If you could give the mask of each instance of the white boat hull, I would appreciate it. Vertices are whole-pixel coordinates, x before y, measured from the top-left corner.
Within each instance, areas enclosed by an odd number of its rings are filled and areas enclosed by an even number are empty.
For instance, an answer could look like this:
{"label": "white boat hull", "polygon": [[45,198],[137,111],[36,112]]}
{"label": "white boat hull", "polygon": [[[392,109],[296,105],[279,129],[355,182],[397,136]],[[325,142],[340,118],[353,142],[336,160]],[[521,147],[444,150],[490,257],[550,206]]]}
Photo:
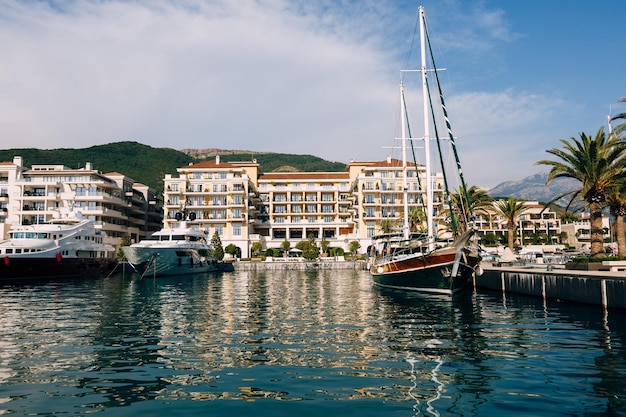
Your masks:
{"label": "white boat hull", "polygon": [[121,248],[130,265],[139,273],[143,275],[165,276],[172,275],[183,275],[219,271],[221,266],[216,260],[208,259],[199,255],[198,251],[192,248],[178,247],[140,247],[129,246]]}

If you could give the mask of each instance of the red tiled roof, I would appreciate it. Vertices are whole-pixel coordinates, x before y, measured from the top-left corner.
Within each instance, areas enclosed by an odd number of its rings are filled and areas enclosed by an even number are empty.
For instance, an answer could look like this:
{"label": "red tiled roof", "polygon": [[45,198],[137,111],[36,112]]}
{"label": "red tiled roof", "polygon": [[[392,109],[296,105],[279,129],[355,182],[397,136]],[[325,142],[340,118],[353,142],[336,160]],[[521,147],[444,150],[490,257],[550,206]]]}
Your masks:
{"label": "red tiled roof", "polygon": [[213,160],[209,160],[191,164],[178,168],[179,169],[196,169],[217,168],[237,168],[238,166],[225,161],[221,161],[218,165],[214,159]]}
{"label": "red tiled roof", "polygon": [[349,174],[341,172],[286,172],[284,173],[267,173],[259,176],[259,181],[278,180],[349,180]]}

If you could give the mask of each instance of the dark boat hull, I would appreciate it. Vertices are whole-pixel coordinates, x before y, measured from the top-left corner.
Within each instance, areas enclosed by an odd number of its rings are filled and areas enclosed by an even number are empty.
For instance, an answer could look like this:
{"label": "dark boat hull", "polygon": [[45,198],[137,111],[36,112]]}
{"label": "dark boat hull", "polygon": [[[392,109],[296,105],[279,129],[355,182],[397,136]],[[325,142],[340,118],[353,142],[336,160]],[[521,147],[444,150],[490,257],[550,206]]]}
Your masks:
{"label": "dark boat hull", "polygon": [[386,262],[376,263],[371,266],[370,270],[375,285],[383,287],[411,291],[440,294],[452,294],[462,291],[471,280],[480,261],[480,257],[469,252],[464,252],[456,264],[455,272],[456,250],[444,250],[424,256],[420,254]]}
{"label": "dark boat hull", "polygon": [[107,274],[114,270],[117,263],[114,259],[104,258],[64,258],[59,260],[56,258],[29,258],[9,257],[8,260],[6,258],[0,259],[0,281],[5,280],[13,280],[36,279],[60,277],[76,277],[102,275]]}

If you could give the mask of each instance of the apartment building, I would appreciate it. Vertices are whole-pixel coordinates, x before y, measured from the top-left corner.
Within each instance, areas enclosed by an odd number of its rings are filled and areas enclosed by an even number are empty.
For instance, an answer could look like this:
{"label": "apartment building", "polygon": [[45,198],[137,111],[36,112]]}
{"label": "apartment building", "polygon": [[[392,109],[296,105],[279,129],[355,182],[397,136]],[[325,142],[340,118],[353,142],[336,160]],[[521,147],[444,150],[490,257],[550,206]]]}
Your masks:
{"label": "apartment building", "polygon": [[349,174],[340,172],[291,172],[287,173],[269,173],[260,175],[258,182],[260,198],[268,217],[254,223],[256,233],[265,238],[268,247],[279,247],[283,241],[288,240],[292,245],[311,236],[318,240],[324,238],[330,242],[340,242],[343,248],[345,239],[354,238],[354,223],[350,209],[354,200],[352,194]]}
{"label": "apartment building", "polygon": [[74,210],[80,210],[85,217],[95,220],[96,226],[107,233],[108,243],[119,247],[122,237],[126,234],[137,240],[145,238],[161,227],[162,214],[160,200],[153,189],[118,173],[104,174],[95,169],[88,163],[82,168],[73,169],[63,165],[51,164],[39,164],[26,168],[21,157],[15,156],[12,162],[0,162],[0,223],[5,239],[9,229],[24,225],[40,223],[52,219],[62,207],[74,206]]}
{"label": "apartment building", "polygon": [[212,160],[177,168],[178,175],[165,174],[164,183],[164,228],[176,228],[184,221],[204,232],[210,239],[217,231],[224,247],[232,243],[240,248],[244,257],[249,256],[251,243],[259,239],[255,234],[254,224],[267,219],[257,191],[257,182],[259,174],[259,165],[256,161],[246,162],[224,162],[218,156]]}
{"label": "apartment building", "polygon": [[[524,245],[532,243],[536,236],[540,236],[546,240],[542,243],[549,244],[554,244],[559,243],[561,228],[561,221],[558,217],[557,213],[553,211],[536,201],[527,201],[522,204],[524,208],[522,213],[516,221],[517,226],[515,243],[519,245]],[[491,232],[505,242],[508,231],[507,224],[507,219],[497,214],[495,209],[491,210],[484,208],[476,213],[475,225],[478,230],[479,236],[483,236]]]}
{"label": "apartment building", "polygon": [[[374,162],[350,162],[348,168],[354,200],[354,204],[351,208],[355,225],[355,238],[361,242],[361,248],[371,244],[371,237],[383,232],[381,226],[383,220],[391,220],[394,231],[400,232],[404,213],[404,197],[403,189],[404,185],[402,161],[388,157],[386,160]],[[416,170],[415,164],[409,163],[407,171],[406,186],[408,190],[407,205],[409,214],[414,210],[422,213],[426,211],[425,206],[426,202],[423,190],[425,178],[425,166],[418,165]],[[444,197],[443,176],[440,172],[432,176],[434,215],[435,219],[434,230],[441,230],[445,228],[446,218],[446,209],[444,205]],[[414,225],[418,229],[425,229],[425,223]]]}

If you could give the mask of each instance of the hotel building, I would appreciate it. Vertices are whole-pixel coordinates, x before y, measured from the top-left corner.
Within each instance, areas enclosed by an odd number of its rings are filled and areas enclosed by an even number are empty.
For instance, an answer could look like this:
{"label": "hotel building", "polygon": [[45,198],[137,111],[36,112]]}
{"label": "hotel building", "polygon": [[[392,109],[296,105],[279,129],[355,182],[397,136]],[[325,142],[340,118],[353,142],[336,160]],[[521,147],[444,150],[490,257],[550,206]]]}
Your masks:
{"label": "hotel building", "polygon": [[96,227],[107,233],[107,243],[119,248],[122,237],[127,233],[134,240],[144,239],[161,228],[162,211],[160,202],[154,190],[119,173],[102,174],[87,163],[84,168],[72,169],[63,165],[49,164],[38,164],[28,168],[23,166],[23,159],[17,155],[12,162],[0,162],[0,231],[5,239],[10,229],[25,225],[40,223],[50,220],[57,215],[61,207],[72,207],[76,211],[81,211],[85,217],[95,220]]}

